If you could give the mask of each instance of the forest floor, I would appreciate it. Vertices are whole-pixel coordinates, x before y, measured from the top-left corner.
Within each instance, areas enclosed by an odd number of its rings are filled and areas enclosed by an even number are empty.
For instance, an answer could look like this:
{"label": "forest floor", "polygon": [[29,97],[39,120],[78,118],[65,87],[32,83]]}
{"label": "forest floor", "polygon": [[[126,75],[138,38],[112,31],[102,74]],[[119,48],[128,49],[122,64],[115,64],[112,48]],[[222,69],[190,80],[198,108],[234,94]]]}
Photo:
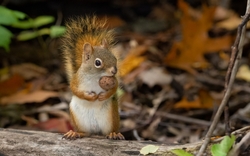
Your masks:
{"label": "forest floor", "polygon": [[[164,143],[192,143],[203,139],[210,125],[214,115],[223,98],[225,77],[230,57],[231,47],[235,39],[237,27],[241,21],[240,15],[245,15],[236,7],[218,7],[197,3],[188,3],[179,0],[177,4],[171,4],[166,2],[144,3],[140,2],[134,3],[119,4],[118,2],[112,5],[122,8],[120,15],[102,12],[96,12],[99,18],[107,17],[109,28],[114,28],[117,34],[116,38],[117,42],[114,50],[120,55],[120,88],[118,92],[120,100],[121,131],[127,140],[151,140]],[[9,52],[0,49],[0,127],[6,128],[29,129],[64,133],[72,129],[68,109],[72,94],[69,89],[63,65],[60,48],[61,44],[60,38],[52,39],[47,36],[41,38],[22,42],[13,39]],[[230,123],[232,130],[237,130],[250,124],[250,72],[249,41],[250,37],[247,30],[243,54],[229,101]],[[225,136],[225,125],[223,115],[214,133],[215,137]],[[64,19],[71,15],[65,15]],[[81,14],[77,11],[76,15]]]}

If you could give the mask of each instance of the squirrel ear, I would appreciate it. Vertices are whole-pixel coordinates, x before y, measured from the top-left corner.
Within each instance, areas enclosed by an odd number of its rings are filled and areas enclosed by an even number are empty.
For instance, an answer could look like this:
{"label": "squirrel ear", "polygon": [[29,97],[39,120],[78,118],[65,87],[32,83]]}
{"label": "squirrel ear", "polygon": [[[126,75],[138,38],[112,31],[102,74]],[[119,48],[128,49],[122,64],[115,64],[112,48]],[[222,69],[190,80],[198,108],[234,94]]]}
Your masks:
{"label": "squirrel ear", "polygon": [[83,47],[83,58],[85,61],[89,60],[92,54],[93,50],[93,49],[90,43],[85,43]]}
{"label": "squirrel ear", "polygon": [[106,39],[103,39],[101,45],[102,47],[107,48],[108,47],[108,43]]}

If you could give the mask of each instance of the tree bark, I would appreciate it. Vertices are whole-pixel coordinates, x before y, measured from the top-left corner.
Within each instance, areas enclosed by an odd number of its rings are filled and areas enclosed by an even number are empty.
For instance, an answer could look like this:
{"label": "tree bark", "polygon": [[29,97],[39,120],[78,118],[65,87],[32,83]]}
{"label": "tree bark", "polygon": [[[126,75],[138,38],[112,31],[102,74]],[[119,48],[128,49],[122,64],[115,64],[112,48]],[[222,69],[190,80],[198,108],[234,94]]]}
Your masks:
{"label": "tree bark", "polygon": [[[174,144],[170,145],[149,141],[140,141],[118,140],[108,140],[103,137],[99,136],[87,137],[79,139],[73,140],[68,140],[62,139],[63,134],[56,133],[37,131],[24,130],[12,129],[6,129],[0,128],[0,156],[40,156],[131,156],[135,155],[136,156],[140,155],[141,148],[148,145],[152,145],[159,146],[159,149],[152,155],[171,156],[177,156],[170,151],[176,149],[182,149],[195,155],[198,151],[203,142],[203,141],[192,143],[187,144],[179,145]],[[236,138],[245,136],[248,133],[250,133],[250,126],[247,126],[233,132]],[[209,146],[204,153],[206,153],[206,156],[211,156],[210,147],[213,144],[218,143],[225,137],[221,137],[217,139],[212,141]],[[249,143],[246,142],[248,147]]]}
{"label": "tree bark", "polygon": [[176,149],[180,149],[184,148],[188,151],[193,152],[198,150],[201,144],[201,142],[194,143],[190,144],[180,145],[169,145],[148,141],[131,141],[109,140],[102,137],[95,136],[93,137],[88,137],[80,139],[72,140],[68,140],[62,139],[62,134],[46,132],[36,131],[23,130],[11,129],[6,129],[0,128],[0,156],[13,156],[11,155],[20,156],[32,156],[36,155],[43,156],[102,156],[108,156],[112,155],[117,156],[139,155],[141,148],[147,145],[155,145],[160,147],[154,155],[160,155],[175,156],[169,150]]}

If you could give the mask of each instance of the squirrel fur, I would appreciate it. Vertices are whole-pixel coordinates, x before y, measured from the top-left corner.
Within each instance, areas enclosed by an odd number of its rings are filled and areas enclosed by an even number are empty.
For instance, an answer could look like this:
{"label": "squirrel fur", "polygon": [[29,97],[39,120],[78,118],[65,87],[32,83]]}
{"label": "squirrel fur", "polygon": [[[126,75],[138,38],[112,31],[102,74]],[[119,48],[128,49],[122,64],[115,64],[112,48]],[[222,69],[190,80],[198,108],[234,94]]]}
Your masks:
{"label": "squirrel fur", "polygon": [[[117,59],[112,50],[114,39],[114,34],[113,30],[108,30],[106,27],[106,21],[97,19],[97,16],[91,17],[77,17],[79,18],[69,20],[66,25],[66,32],[63,39],[63,52],[65,68],[73,95],[70,104],[70,113],[72,121],[76,131],[70,131],[64,135],[64,138],[69,139],[73,139],[86,136],[93,134],[97,134],[106,135],[107,138],[112,139],[124,139],[123,135],[119,131],[119,121],[120,123],[118,108],[118,101],[115,94],[118,87],[118,82],[116,77],[117,69]],[[100,82],[103,77],[109,80],[115,84],[111,89],[103,89]]]}

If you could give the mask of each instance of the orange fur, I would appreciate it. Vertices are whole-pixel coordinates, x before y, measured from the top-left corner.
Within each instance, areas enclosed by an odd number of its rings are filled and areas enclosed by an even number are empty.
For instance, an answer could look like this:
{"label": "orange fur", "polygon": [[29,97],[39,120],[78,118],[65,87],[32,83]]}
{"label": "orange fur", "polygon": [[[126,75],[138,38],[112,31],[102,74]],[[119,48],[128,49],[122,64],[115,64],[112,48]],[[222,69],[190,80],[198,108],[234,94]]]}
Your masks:
{"label": "orange fur", "polygon": [[112,132],[118,133],[119,131],[120,123],[120,119],[118,109],[118,103],[116,97],[113,98],[116,98],[112,100],[112,107],[110,111],[111,117],[111,122],[113,123],[112,126]]}
{"label": "orange fur", "polygon": [[[70,88],[73,94],[72,100],[70,104],[70,114],[74,125],[76,129],[76,132],[70,131],[64,135],[64,138],[72,139],[98,133],[105,135],[111,139],[124,139],[123,135],[119,133],[119,125],[120,121],[118,109],[118,103],[117,99],[114,95],[118,87],[118,82],[116,78],[116,86],[107,91],[100,87],[99,80],[102,76],[110,76],[111,73],[115,77],[116,72],[112,72],[113,69],[117,69],[117,59],[111,51],[113,44],[113,31],[105,28],[106,22],[98,19],[95,17],[78,18],[71,20],[66,24],[67,30],[63,40],[63,53],[65,60],[65,66],[70,84]],[[102,70],[95,68],[94,61],[96,58],[100,59],[104,62]],[[90,52],[84,48],[89,46],[90,43],[92,49],[89,54],[93,56],[90,57],[87,53]]]}

